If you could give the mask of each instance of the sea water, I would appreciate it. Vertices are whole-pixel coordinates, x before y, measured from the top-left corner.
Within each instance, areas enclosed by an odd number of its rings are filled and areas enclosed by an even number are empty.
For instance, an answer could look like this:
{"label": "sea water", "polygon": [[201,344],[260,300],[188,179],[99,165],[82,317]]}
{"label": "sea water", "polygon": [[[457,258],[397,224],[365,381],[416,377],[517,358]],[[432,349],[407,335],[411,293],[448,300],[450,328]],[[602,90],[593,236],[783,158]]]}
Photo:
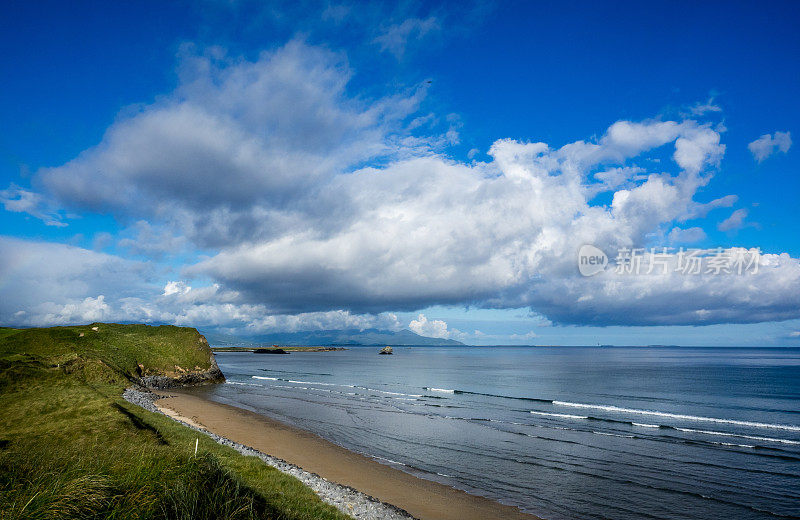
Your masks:
{"label": "sea water", "polygon": [[409,472],[509,504],[548,519],[753,519],[800,517],[800,349],[652,347],[425,347],[396,347],[392,356],[378,356],[378,348],[358,347],[336,352],[295,352],[285,356],[222,352],[216,357],[228,383],[201,390],[214,400],[247,408],[316,433],[333,442]]}

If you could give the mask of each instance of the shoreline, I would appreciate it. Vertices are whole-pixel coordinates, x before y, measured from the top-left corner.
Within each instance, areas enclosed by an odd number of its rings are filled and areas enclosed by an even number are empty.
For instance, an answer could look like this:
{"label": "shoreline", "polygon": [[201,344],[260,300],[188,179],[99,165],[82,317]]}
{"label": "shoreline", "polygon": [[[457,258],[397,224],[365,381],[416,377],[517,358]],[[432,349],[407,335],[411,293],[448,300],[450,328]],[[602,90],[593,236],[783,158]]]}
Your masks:
{"label": "shoreline", "polygon": [[[212,401],[193,394],[171,390],[167,392],[156,392],[161,397],[151,401],[161,413],[205,433],[209,433],[289,464],[322,479],[359,492],[394,509],[396,514],[405,513],[421,520],[486,520],[499,519],[538,520],[536,516],[524,513],[519,509],[436,482],[418,477],[332,443],[310,432],[244,409]],[[376,516],[372,518],[393,518],[390,516]],[[341,509],[352,515],[354,510]],[[395,518],[410,518],[404,514]]]}
{"label": "shoreline", "polygon": [[177,422],[209,437],[217,443],[233,449],[244,456],[259,458],[266,464],[286,474],[296,478],[303,484],[309,488],[324,502],[335,507],[340,511],[358,520],[403,520],[414,519],[410,514],[390,504],[384,503],[357,490],[331,482],[318,475],[308,472],[297,466],[211,432],[194,421],[168,408],[156,405],[155,402],[164,396],[147,389],[136,390],[128,387],[121,396],[128,402],[152,412],[162,414]]}

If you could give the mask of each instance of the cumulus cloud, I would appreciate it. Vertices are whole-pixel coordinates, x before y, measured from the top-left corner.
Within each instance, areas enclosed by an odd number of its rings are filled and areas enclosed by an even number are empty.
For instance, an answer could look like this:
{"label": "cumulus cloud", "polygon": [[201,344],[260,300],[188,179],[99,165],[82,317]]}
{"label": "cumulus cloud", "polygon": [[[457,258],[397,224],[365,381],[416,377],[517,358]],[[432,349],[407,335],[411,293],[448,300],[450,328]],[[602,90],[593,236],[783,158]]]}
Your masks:
{"label": "cumulus cloud", "polygon": [[358,315],[344,310],[291,314],[276,313],[265,305],[244,303],[237,292],[224,289],[218,284],[193,287],[184,280],[170,280],[162,285],[157,284],[158,272],[149,263],[132,261],[111,255],[67,245],[0,237],[0,311],[0,323],[12,326],[39,326],[76,324],[105,321],[164,323],[204,328],[224,328],[254,334],[270,331],[282,331],[379,328],[399,331],[400,323],[396,315],[388,313]]}
{"label": "cumulus cloud", "polygon": [[[294,219],[287,218],[304,194],[315,191],[330,178],[368,160],[423,151],[446,142],[447,137],[416,138],[404,130],[404,118],[415,111],[424,96],[424,87],[370,100],[349,96],[346,88],[352,74],[344,56],[294,40],[276,51],[262,53],[255,62],[234,59],[213,48],[201,56],[188,47],[183,52],[180,87],[172,94],[117,121],[106,132],[101,142],[63,166],[40,170],[34,183],[71,208],[106,211],[132,218],[172,222],[183,234],[211,248],[294,225]],[[298,208],[313,214],[313,208]]]}
{"label": "cumulus cloud", "polygon": [[[210,276],[257,301],[267,301],[286,312],[347,308],[367,312],[417,309],[434,304],[474,304],[504,307],[525,305],[540,299],[549,280],[555,288],[575,272],[575,253],[582,243],[625,245],[640,244],[663,223],[688,219],[709,209],[693,200],[694,192],[709,181],[705,170],[717,161],[724,149],[710,129],[693,122],[616,122],[597,143],[575,142],[553,150],[546,144],[499,140],[489,150],[493,161],[466,165],[436,154],[394,162],[381,169],[367,168],[336,178],[327,188],[353,216],[336,230],[288,234],[275,240],[244,244],[224,251],[188,270],[190,274]],[[587,181],[594,170],[614,162],[624,162],[646,150],[674,142],[676,159],[684,168],[677,174],[646,174],[637,167],[622,173],[632,184],[614,192],[611,207],[593,206],[588,201],[598,192],[598,185]],[[687,148],[703,152],[681,155]],[[604,180],[599,189],[609,191],[608,185]]]}
{"label": "cumulus cloud", "polygon": [[192,288],[183,281],[169,281],[165,286],[163,292],[163,296],[169,296],[175,294],[186,294],[191,291]]}
{"label": "cumulus cloud", "polygon": [[[105,295],[100,295],[96,297],[88,297],[82,300],[59,304],[52,302],[47,302],[40,306],[38,312],[30,318],[28,324],[45,326],[89,323],[103,321],[112,316],[111,308],[105,301]],[[18,317],[24,317],[24,312]]]}
{"label": "cumulus cloud", "polygon": [[[390,309],[414,309],[433,304],[473,304],[501,308],[527,305],[560,323],[635,323],[689,324],[780,319],[796,315],[796,299],[788,292],[798,286],[797,261],[786,256],[775,257],[775,270],[764,271],[756,278],[719,281],[703,275],[689,280],[654,278],[612,280],[605,283],[577,278],[574,254],[583,243],[598,244],[609,250],[646,244],[649,235],[665,223],[682,221],[734,203],[736,197],[726,197],[703,204],[694,201],[695,192],[709,181],[705,170],[717,162],[723,150],[709,129],[692,123],[621,123],[615,124],[596,144],[576,142],[555,150],[543,143],[522,143],[511,140],[498,141],[489,149],[494,161],[467,166],[436,155],[400,161],[381,169],[367,168],[336,180],[330,187],[358,218],[335,233],[290,235],[274,241],[244,245],[227,250],[192,268],[248,295],[255,301],[268,301],[288,311],[305,308],[353,308],[369,312]],[[668,138],[675,143],[675,159],[682,168],[677,175],[649,174],[627,188],[614,191],[611,207],[591,206],[588,201],[598,188],[587,184],[588,171],[613,160],[623,161],[651,147],[662,146]],[[699,239],[702,230],[692,229],[687,233],[674,232],[672,238]],[[764,285],[778,292],[771,296],[753,287]],[[678,150],[702,150],[682,155]]]}
{"label": "cumulus cloud", "polygon": [[450,337],[450,333],[446,322],[442,320],[428,320],[424,314],[419,314],[417,318],[409,323],[409,329],[421,336],[429,337],[433,338],[446,339]]}
{"label": "cumulus cloud", "polygon": [[778,132],[771,134],[765,134],[754,141],[748,144],[748,148],[757,162],[761,162],[773,154],[777,150],[784,153],[788,152],[792,144],[790,132]]}
{"label": "cumulus cloud", "polygon": [[0,323],[42,325],[49,323],[65,323],[93,313],[106,312],[108,304],[104,295],[114,294],[116,298],[144,298],[155,288],[152,282],[154,269],[150,265],[68,245],[0,237],[0,292]]}
{"label": "cumulus cloud", "polygon": [[[554,285],[545,282],[540,284],[541,292],[532,294],[528,302],[547,317],[561,323],[608,325],[659,325],[733,323],[750,323],[797,318],[800,301],[800,262],[786,254],[759,254],[754,251],[732,248],[721,250],[700,250],[700,254],[725,259],[727,267],[717,272],[713,264],[705,263],[699,273],[693,274],[685,269],[687,264],[686,257],[672,251],[647,274],[648,268],[643,268],[639,274],[620,274],[611,269],[591,278],[575,277]],[[736,264],[736,258],[746,259],[740,268]],[[758,258],[757,267],[749,263]]]}

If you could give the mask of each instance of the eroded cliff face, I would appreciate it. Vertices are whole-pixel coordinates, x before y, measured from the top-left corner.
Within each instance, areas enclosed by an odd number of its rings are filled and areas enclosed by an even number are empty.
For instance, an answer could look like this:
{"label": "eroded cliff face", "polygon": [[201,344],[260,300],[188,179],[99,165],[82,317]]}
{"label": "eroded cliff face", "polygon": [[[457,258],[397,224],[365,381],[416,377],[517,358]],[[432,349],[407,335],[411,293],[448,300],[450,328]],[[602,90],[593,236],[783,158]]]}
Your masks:
{"label": "eroded cliff face", "polygon": [[221,383],[225,382],[225,378],[218,366],[213,353],[205,337],[198,332],[198,343],[197,348],[207,352],[209,367],[205,369],[199,366],[189,367],[183,367],[179,365],[174,365],[174,370],[150,369],[142,364],[138,364],[137,373],[139,384],[152,389],[163,389],[198,386]]}
{"label": "eroded cliff face", "polygon": [[209,370],[197,372],[193,371],[177,376],[152,375],[139,378],[139,383],[143,386],[154,389],[163,389],[198,386],[225,382],[225,376],[216,365]]}

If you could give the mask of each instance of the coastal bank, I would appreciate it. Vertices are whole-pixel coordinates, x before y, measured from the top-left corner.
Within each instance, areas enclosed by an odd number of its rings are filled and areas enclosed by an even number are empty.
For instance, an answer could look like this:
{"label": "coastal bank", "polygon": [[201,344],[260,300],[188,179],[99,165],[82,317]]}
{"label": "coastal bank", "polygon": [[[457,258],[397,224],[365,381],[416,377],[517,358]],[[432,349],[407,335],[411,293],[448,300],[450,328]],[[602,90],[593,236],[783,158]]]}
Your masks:
{"label": "coastal bank", "polygon": [[195,386],[225,382],[206,339],[194,329],[168,326],[123,325],[97,323],[85,326],[32,329],[0,328],[0,480],[0,514],[4,519],[96,518],[335,519],[347,517],[372,520],[416,517],[422,519],[534,518],[513,508],[405,473],[326,441],[310,433],[245,410],[205,400],[186,391]]}

